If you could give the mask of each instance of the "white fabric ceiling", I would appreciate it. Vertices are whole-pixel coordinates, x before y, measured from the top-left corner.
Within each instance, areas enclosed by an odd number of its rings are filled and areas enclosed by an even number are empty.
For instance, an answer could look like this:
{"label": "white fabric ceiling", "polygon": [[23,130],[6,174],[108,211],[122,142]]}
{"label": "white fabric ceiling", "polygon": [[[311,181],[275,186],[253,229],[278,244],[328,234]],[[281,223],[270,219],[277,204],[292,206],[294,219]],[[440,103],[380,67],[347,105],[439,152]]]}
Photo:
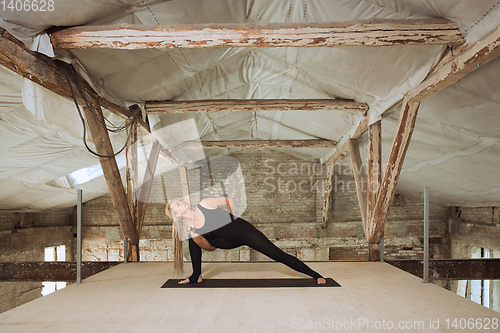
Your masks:
{"label": "white fabric ceiling", "polygon": [[[407,91],[422,81],[444,51],[442,46],[391,46],[393,47],[244,48],[149,50],[122,50],[86,49],[58,55],[77,59],[96,85],[101,86],[113,100],[126,105],[148,101],[207,99],[345,98],[368,103],[372,111],[394,110],[383,122],[383,152],[386,159],[395,132],[399,110],[397,104]],[[1,12],[0,25],[34,49],[51,55],[49,40],[40,33],[52,26],[90,25],[131,23],[148,25],[257,22],[330,22],[379,18],[396,19],[442,17],[454,20],[470,44],[482,38],[500,24],[499,1],[433,0],[352,0],[248,1],[238,0],[128,1],[67,0],[55,3],[55,11],[43,13]],[[398,189],[417,194],[430,185],[434,200],[451,205],[500,205],[500,179],[497,166],[500,161],[497,111],[500,103],[500,61],[496,59],[422,103]],[[63,184],[61,178],[77,170],[98,164],[98,160],[87,152],[81,141],[82,126],[73,104],[37,86],[0,66],[0,185],[0,209],[34,211],[75,205],[76,188],[84,188],[84,201],[108,192],[103,177],[75,186]],[[213,114],[149,116],[154,130],[182,120],[194,117],[202,140],[259,139],[298,139],[321,138],[340,141],[361,118],[359,114],[334,111],[296,112],[228,112]],[[328,149],[282,149],[287,153],[309,160],[318,160],[333,152]],[[123,145],[124,135],[115,135],[112,139],[116,149]],[[362,137],[361,144],[366,151],[366,137]],[[226,149],[216,154],[228,154]]]}

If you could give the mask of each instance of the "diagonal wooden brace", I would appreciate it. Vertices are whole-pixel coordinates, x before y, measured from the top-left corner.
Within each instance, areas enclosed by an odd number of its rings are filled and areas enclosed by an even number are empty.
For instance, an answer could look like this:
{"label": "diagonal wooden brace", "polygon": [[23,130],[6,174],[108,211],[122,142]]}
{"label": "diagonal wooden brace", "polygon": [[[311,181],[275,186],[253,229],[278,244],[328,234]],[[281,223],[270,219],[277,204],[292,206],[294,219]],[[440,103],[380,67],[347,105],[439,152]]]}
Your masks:
{"label": "diagonal wooden brace", "polygon": [[[115,158],[98,157],[108,186],[113,205],[117,214],[120,226],[124,236],[132,245],[138,245],[139,239],[134,223],[132,219],[127,200],[127,196],[121,179],[119,169]],[[100,106],[96,105],[94,108],[95,115],[92,111],[85,107],[84,110],[86,119],[98,154],[105,156],[110,156],[114,154],[108,131],[100,125],[105,123],[104,118]]]}
{"label": "diagonal wooden brace", "polygon": [[396,188],[398,180],[414,127],[420,102],[409,102],[406,98],[403,102],[402,110],[400,115],[398,127],[391,149],[387,164],[385,168],[383,179],[378,194],[377,200],[368,226],[370,232],[365,236],[368,242],[374,244],[379,244],[383,235],[385,224],[389,210]]}

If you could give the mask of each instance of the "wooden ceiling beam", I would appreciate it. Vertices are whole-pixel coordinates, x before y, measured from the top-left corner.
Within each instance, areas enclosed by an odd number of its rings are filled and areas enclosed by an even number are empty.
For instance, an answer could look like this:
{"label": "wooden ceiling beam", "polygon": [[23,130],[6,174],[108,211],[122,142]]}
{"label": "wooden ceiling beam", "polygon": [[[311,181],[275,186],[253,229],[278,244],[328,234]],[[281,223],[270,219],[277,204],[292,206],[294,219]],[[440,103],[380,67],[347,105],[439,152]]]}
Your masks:
{"label": "wooden ceiling beam", "polygon": [[205,24],[152,26],[142,25],[110,26],[81,26],[55,30],[49,33],[52,44],[55,49],[105,48],[112,49],[191,48],[244,47],[309,47],[332,46],[380,46],[403,45],[447,45],[460,44],[464,42],[456,23],[442,19],[420,19],[388,20],[380,19],[344,22],[322,23],[275,23]]}
{"label": "wooden ceiling beam", "polygon": [[193,141],[185,142],[175,148],[178,149],[198,149],[202,146],[204,149],[225,148],[336,148],[336,142],[322,139],[309,139],[307,140],[236,140],[214,141]]}
{"label": "wooden ceiling beam", "polygon": [[151,102],[145,103],[145,109],[148,114],[196,113],[203,112],[238,111],[247,111],[251,112],[260,111],[316,111],[320,110],[353,111],[365,113],[369,110],[367,103],[359,103],[352,100],[336,99],[259,99],[254,100],[236,99],[229,99],[227,100],[209,100],[177,101]]}
{"label": "wooden ceiling beam", "polygon": [[338,149],[334,153],[327,156],[321,159],[323,164],[334,164],[344,157],[349,151],[350,144],[349,139],[356,139],[360,137],[368,128],[368,118],[364,116],[358,124],[354,125],[348,133],[342,137],[338,144]]}
{"label": "wooden ceiling beam", "polygon": [[458,47],[454,52],[454,57],[444,57],[443,60],[427,78],[416,87],[406,94],[406,99],[410,102],[421,102],[425,99],[446,88],[500,55],[500,26],[483,39],[468,47],[462,46]]}
{"label": "wooden ceiling beam", "polygon": [[[5,67],[43,87],[67,99],[73,101],[73,97],[71,92],[71,86],[76,92],[77,88],[75,82],[71,76],[69,67],[66,63],[52,59],[44,55],[30,50],[22,43],[5,30],[0,28],[0,65]],[[98,95],[83,78],[79,77],[83,89],[92,100],[97,100],[101,106],[123,118],[128,119],[133,116],[133,111],[113,103]],[[149,126],[141,117],[137,117],[138,121],[143,131],[149,132]],[[76,99],[79,105],[83,107],[86,106],[85,101],[76,93]],[[70,87],[62,68],[66,69],[67,75],[71,83]]]}

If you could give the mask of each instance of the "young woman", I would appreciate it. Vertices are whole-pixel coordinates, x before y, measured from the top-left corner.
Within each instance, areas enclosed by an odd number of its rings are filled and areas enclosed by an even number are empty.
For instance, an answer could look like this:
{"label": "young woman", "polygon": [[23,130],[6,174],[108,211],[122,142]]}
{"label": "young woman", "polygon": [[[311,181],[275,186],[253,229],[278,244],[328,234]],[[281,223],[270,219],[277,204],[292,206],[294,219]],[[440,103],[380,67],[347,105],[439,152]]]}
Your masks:
{"label": "young woman", "polygon": [[[217,248],[230,249],[245,245],[262,253],[274,260],[282,263],[297,271],[310,276],[316,280],[318,284],[325,284],[326,280],[318,273],[313,270],[297,258],[285,253],[273,244],[266,236],[247,221],[233,215],[234,205],[232,198],[220,197],[216,198],[207,198],[202,200],[195,209],[191,209],[188,204],[182,201],[176,200],[166,205],[165,213],[176,221],[182,218],[186,219],[190,227],[189,247],[193,270],[193,274],[188,278],[178,282],[181,284],[202,282],[201,269],[201,249],[212,251]],[[220,208],[221,206],[226,206],[230,212]]]}

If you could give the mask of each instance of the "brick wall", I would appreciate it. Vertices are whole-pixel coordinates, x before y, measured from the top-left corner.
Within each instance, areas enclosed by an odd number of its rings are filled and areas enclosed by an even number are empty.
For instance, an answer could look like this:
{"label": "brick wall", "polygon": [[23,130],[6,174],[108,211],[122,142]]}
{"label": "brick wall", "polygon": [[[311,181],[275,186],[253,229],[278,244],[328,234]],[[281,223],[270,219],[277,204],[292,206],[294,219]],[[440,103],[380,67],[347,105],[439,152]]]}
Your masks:
{"label": "brick wall", "polygon": [[498,240],[500,236],[500,232],[499,207],[479,207],[475,208],[459,207],[459,215],[457,219],[449,222],[452,227],[452,258],[469,258],[469,252],[471,246],[486,248],[495,251],[500,250],[500,244]]}
{"label": "brick wall", "polygon": [[[458,214],[454,220],[448,220],[452,230],[451,235],[451,257],[459,259],[464,258],[470,258],[472,247],[484,248],[493,251],[500,251],[500,225],[499,207],[455,207]],[[458,281],[452,281],[450,284],[450,290],[456,292],[458,288]],[[500,298],[499,292],[500,288],[495,287],[496,299]],[[498,282],[494,280],[494,285],[498,287]],[[493,307],[498,310],[498,304]]]}
{"label": "brick wall", "polygon": [[[200,164],[191,166],[188,172],[190,194],[193,207],[204,197],[226,194],[238,198],[237,205],[245,208],[241,216],[251,222],[281,249],[303,260],[367,260],[367,246],[363,231],[353,176],[340,167],[337,171],[332,202],[333,210],[327,229],[321,229],[323,191],[327,167],[272,150],[256,149],[245,149],[233,153],[229,156],[240,165],[237,173],[232,162],[222,163],[210,162],[210,171],[207,165]],[[0,233],[1,261],[43,260],[43,247],[63,244],[67,244],[67,258],[74,260],[75,230],[72,226],[76,225],[75,208],[66,211],[35,214],[0,212]],[[177,168],[155,178],[140,239],[140,253],[142,261],[173,261],[171,236],[172,222],[164,213],[165,200],[183,197]],[[83,203],[83,261],[123,261],[123,237],[109,195]],[[385,231],[385,256],[389,258],[421,258],[423,242],[423,200],[398,193],[390,211]],[[430,221],[431,225],[432,249],[431,257],[444,258],[450,255],[448,225],[449,209],[431,203]],[[245,261],[270,259],[246,247],[230,250],[204,251],[204,261]],[[40,283],[16,292],[16,287],[4,288],[12,295],[16,294],[39,295]],[[221,186],[221,181],[233,174],[232,181]],[[184,256],[189,261],[189,252],[184,241]],[[485,220],[488,214],[483,212]]]}
{"label": "brick wall", "polygon": [[[189,187],[193,206],[197,204],[201,198],[226,194],[236,199],[236,207],[247,206],[241,216],[251,222],[280,248],[304,260],[367,260],[367,245],[364,237],[353,176],[343,168],[338,168],[335,180],[335,192],[332,199],[333,210],[327,230],[320,227],[324,181],[326,177],[326,167],[314,162],[310,162],[275,151],[260,149],[245,149],[233,153],[228,157],[211,159],[209,164],[192,165],[188,172]],[[156,177],[147,211],[140,242],[141,260],[172,260],[171,221],[163,213],[166,194],[169,200],[182,196],[178,169],[163,174],[163,185],[160,177]],[[385,230],[385,254],[387,258],[421,258],[423,243],[423,200],[398,193],[391,208]],[[83,208],[84,260],[123,260],[122,238],[118,223],[113,211],[110,196],[105,196],[86,203]],[[430,231],[432,239],[431,258],[449,258],[448,208],[433,204],[430,213]],[[239,249],[204,252],[204,260],[227,261],[270,260],[264,256],[244,247]],[[189,252],[185,246],[184,256],[189,260]],[[233,177],[231,181],[223,183],[229,176]]]}
{"label": "brick wall", "polygon": [[[72,230],[73,209],[58,211],[52,211],[40,213],[0,212],[0,262],[44,261],[44,251],[45,247],[61,245],[66,245],[66,257],[69,258],[73,252],[75,244],[73,237]],[[33,300],[41,296],[42,282],[0,282],[0,313]]]}

